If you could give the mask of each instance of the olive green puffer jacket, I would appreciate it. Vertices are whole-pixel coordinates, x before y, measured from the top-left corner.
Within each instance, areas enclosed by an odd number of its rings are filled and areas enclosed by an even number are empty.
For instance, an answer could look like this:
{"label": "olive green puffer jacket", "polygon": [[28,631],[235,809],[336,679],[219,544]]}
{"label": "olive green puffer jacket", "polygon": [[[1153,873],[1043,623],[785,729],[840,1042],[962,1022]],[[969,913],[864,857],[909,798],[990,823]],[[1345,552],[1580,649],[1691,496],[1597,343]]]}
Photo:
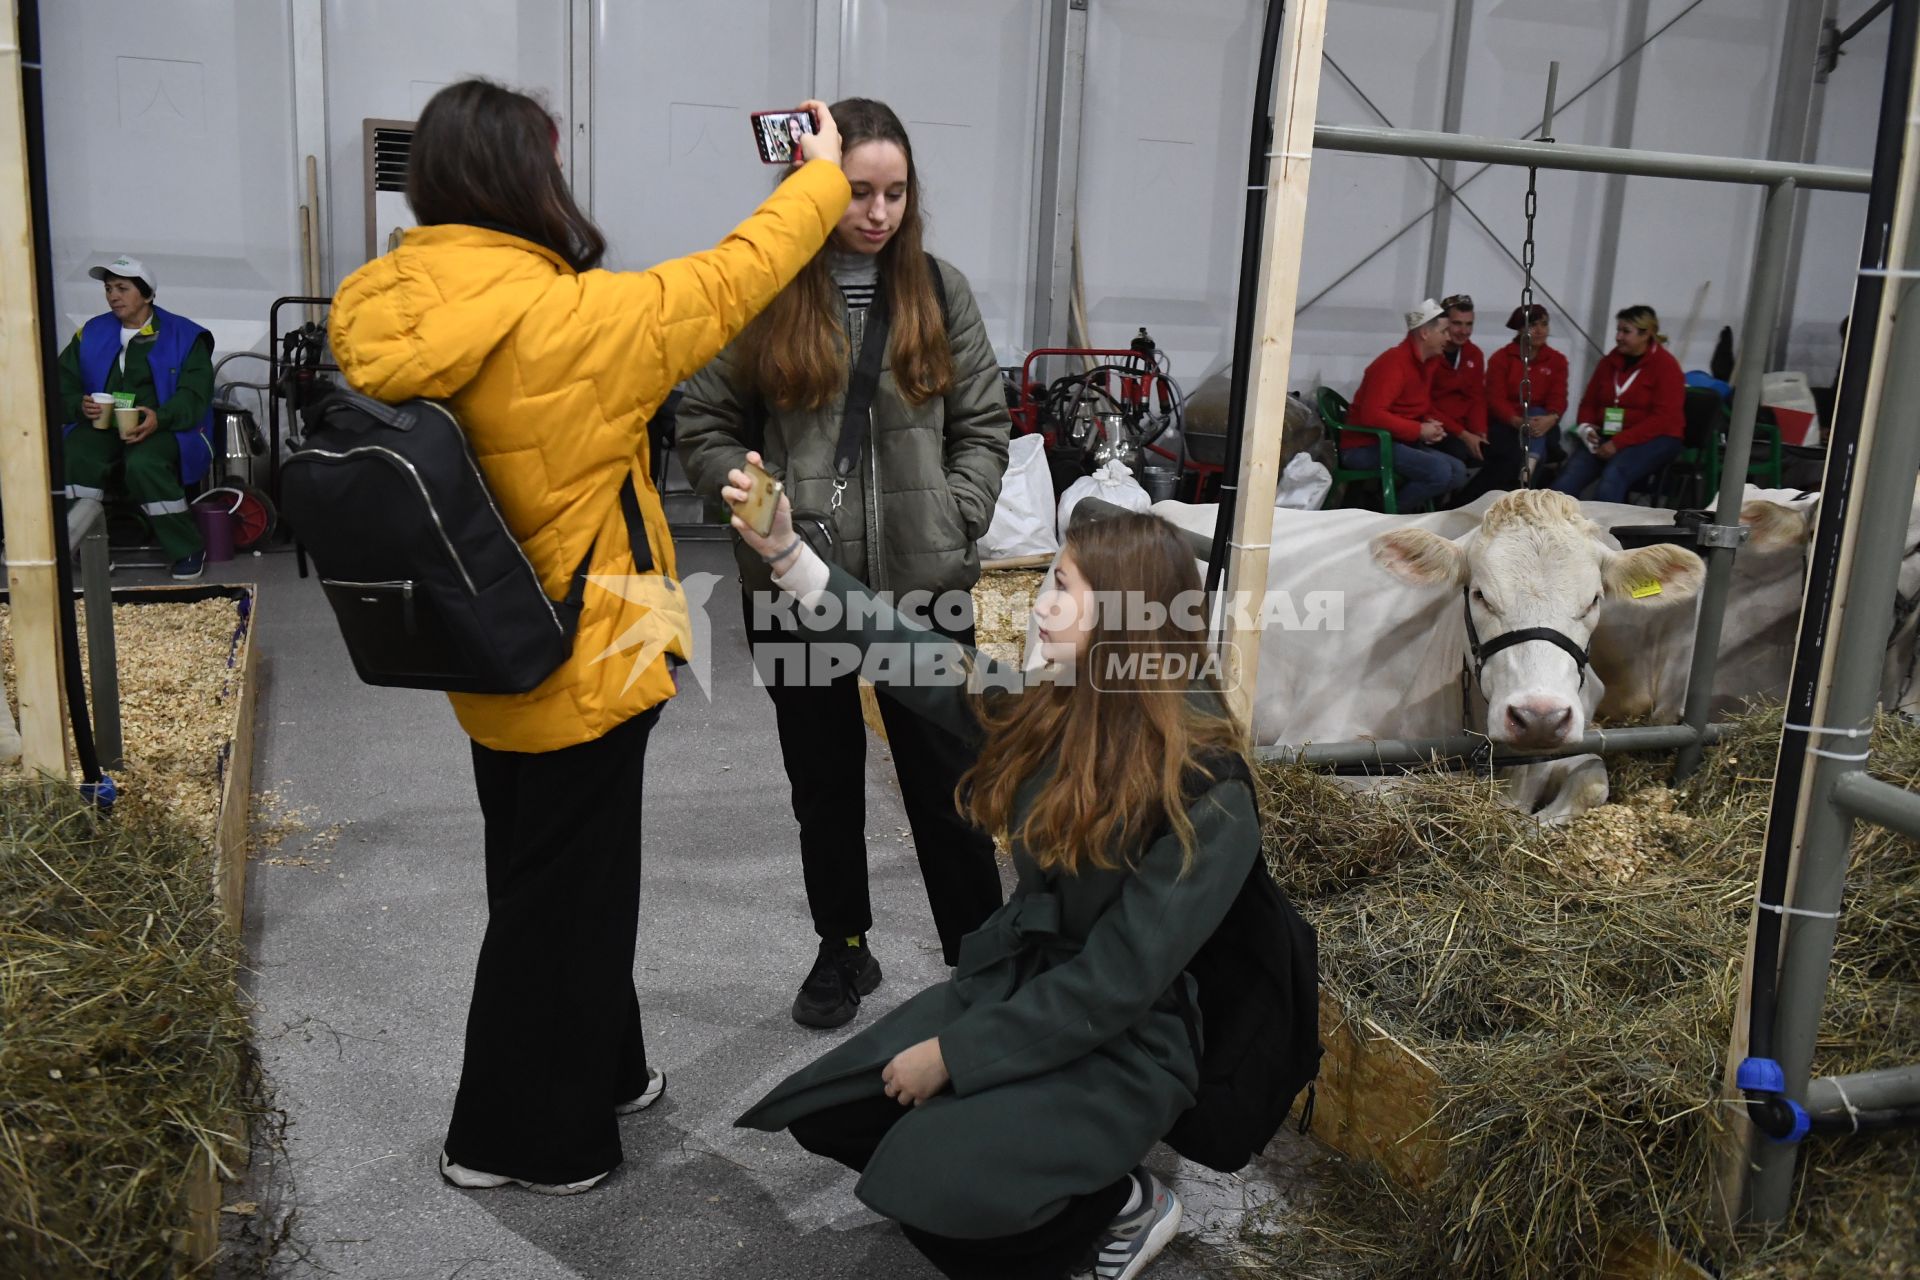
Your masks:
{"label": "olive green puffer jacket", "polygon": [[[860,463],[834,508],[834,459],[841,429],[844,392],[817,410],[782,410],[765,404],[734,342],[690,382],[677,418],[677,447],[688,478],[698,492],[716,498],[729,470],[742,464],[751,432],[765,415],[763,455],[768,470],[781,479],[796,512],[824,517],[833,535],[830,549],[804,519],[796,523],[823,554],[875,590],[893,593],[969,591],[980,575],[975,544],[992,519],[1007,461],[1010,426],[996,360],[978,308],[964,275],[937,259],[945,289],[954,380],[946,393],[913,406],[901,396],[885,359],[872,404],[872,428]],[[735,551],[748,591],[768,590],[771,576],[757,557],[735,538]]]}

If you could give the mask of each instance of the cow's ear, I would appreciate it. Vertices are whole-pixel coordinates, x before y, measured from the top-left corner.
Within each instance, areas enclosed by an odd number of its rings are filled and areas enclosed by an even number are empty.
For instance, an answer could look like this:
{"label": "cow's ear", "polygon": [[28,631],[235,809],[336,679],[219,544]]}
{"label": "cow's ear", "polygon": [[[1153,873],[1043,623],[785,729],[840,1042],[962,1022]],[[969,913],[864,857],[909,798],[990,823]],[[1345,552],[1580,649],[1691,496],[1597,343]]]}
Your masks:
{"label": "cow's ear", "polygon": [[1681,546],[1661,543],[1613,554],[1607,560],[1603,571],[1606,596],[1611,599],[1654,605],[1684,601],[1693,598],[1704,581],[1705,565],[1695,553]]}
{"label": "cow's ear", "polygon": [[1804,546],[1810,529],[1809,512],[1805,513],[1774,502],[1756,499],[1743,504],[1740,513],[1741,523],[1749,529],[1748,549],[1755,551],[1768,552]]}
{"label": "cow's ear", "polygon": [[1380,566],[1403,581],[1417,586],[1454,586],[1464,583],[1467,563],[1466,553],[1462,546],[1424,530],[1408,528],[1378,535],[1370,541],[1371,555]]}

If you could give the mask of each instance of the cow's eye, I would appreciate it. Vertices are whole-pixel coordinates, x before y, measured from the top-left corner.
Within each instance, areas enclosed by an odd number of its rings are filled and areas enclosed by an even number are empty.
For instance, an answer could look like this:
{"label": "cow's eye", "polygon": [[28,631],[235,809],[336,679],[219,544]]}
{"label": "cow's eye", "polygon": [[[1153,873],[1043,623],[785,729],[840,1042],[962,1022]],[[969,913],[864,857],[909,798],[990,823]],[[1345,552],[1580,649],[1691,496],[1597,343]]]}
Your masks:
{"label": "cow's eye", "polygon": [[1474,602],[1485,607],[1491,607],[1487,598],[1482,590],[1476,587],[1471,590],[1471,597]]}
{"label": "cow's eye", "polygon": [[1597,609],[1601,603],[1602,598],[1600,593],[1597,593],[1583,612],[1583,616],[1593,613]]}

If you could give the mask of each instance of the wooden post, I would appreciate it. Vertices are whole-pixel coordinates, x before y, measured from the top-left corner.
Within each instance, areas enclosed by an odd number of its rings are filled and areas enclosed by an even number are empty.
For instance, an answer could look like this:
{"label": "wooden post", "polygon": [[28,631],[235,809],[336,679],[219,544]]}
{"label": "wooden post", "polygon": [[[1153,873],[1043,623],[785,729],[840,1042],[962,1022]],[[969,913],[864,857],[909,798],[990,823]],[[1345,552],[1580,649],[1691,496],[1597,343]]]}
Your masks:
{"label": "wooden post", "polygon": [[[1291,0],[1285,13],[1278,57],[1279,86],[1275,96],[1272,155],[1261,252],[1265,266],[1255,312],[1259,340],[1253,351],[1250,381],[1253,389],[1238,479],[1238,499],[1225,579],[1227,599],[1257,602],[1264,597],[1287,396],[1325,25],[1326,0]],[[1259,648],[1257,608],[1230,611],[1225,628],[1226,683],[1236,712],[1249,724],[1258,674]]]}
{"label": "wooden post", "polygon": [[33,232],[26,149],[21,59],[15,5],[8,4],[6,26],[0,33],[0,506],[3,510],[23,763],[28,768],[66,781],[68,773],[50,469],[33,255]]}

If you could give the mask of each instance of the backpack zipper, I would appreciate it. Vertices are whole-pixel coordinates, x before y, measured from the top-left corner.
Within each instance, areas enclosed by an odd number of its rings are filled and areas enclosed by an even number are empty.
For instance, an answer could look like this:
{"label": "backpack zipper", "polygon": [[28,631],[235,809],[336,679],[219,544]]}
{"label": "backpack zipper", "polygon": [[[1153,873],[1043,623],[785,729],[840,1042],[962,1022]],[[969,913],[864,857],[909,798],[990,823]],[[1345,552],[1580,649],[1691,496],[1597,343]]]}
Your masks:
{"label": "backpack zipper", "polygon": [[[467,442],[466,434],[455,416],[440,402],[422,399],[421,403],[439,412],[459,432],[463,445],[463,452],[489,506],[502,525],[509,533],[509,539],[538,588],[541,579],[517,539],[512,537],[511,530],[493,497],[489,486]],[[566,629],[559,619],[552,601],[541,586],[539,593],[548,610],[556,630],[565,635]]]}
{"label": "backpack zipper", "polygon": [[471,595],[478,595],[477,588],[447,533],[423,479],[411,462],[393,450],[380,446],[364,445],[340,452],[317,448],[302,450],[302,456],[344,461],[356,455],[371,453],[385,456],[411,476],[423,499],[444,547],[458,570]]}

